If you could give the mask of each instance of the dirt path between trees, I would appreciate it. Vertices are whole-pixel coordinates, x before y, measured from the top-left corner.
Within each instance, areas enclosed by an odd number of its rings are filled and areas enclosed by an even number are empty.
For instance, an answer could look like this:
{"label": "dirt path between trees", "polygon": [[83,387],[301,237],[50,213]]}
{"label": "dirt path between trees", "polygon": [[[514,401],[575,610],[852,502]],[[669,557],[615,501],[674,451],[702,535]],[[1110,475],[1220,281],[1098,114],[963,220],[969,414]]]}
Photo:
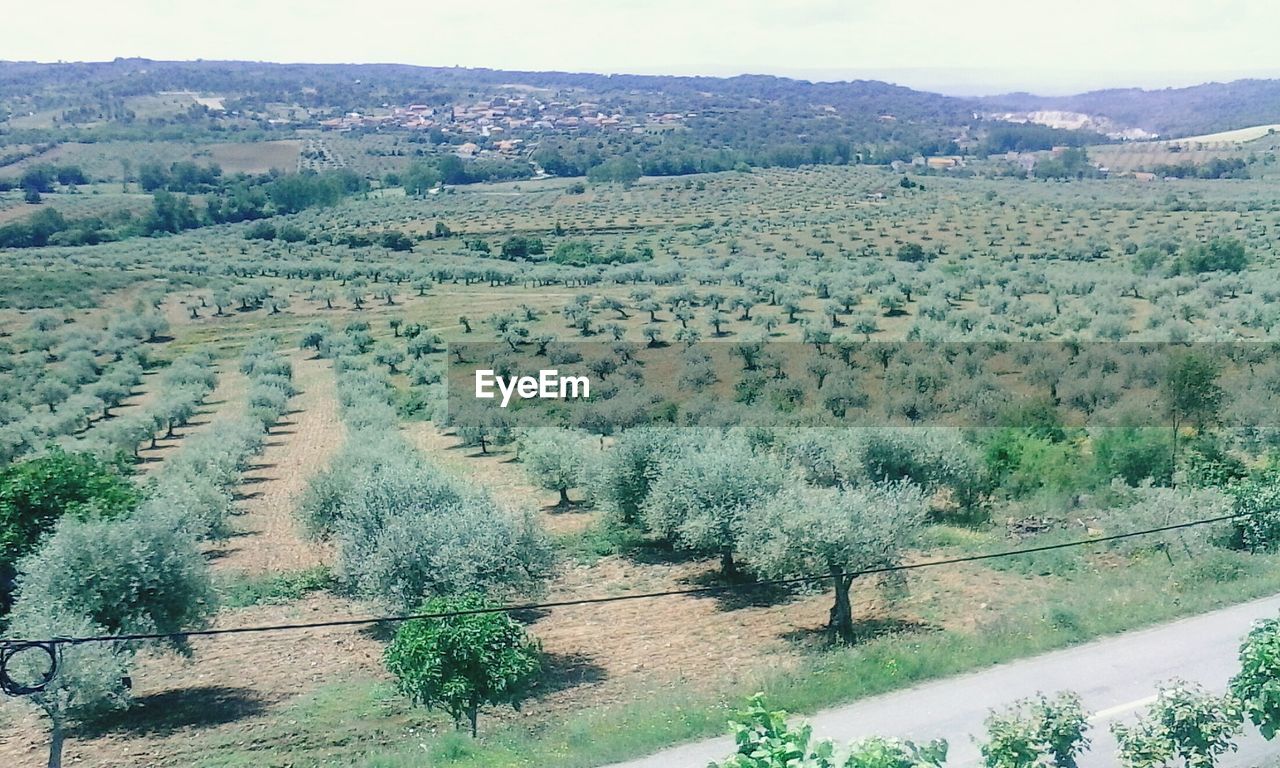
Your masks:
{"label": "dirt path between trees", "polygon": [[232,522],[237,533],[218,547],[213,567],[220,571],[256,575],[293,571],[321,565],[331,561],[326,547],[305,538],[295,516],[295,509],[310,476],[326,467],[346,439],[345,429],[339,417],[334,375],[327,361],[315,359],[299,354],[293,356],[295,385],[301,392],[290,403],[290,412],[267,436],[266,449],[248,472],[241,486],[243,513]]}

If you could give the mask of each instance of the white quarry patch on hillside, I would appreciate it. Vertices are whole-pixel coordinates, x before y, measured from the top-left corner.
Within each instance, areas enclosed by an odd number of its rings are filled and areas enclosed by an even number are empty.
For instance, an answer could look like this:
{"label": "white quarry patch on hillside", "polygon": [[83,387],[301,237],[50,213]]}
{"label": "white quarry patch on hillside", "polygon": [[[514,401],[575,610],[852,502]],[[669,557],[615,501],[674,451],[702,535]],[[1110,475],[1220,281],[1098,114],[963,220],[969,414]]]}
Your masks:
{"label": "white quarry patch on hillside", "polygon": [[995,113],[988,115],[988,119],[1019,123],[1032,123],[1054,128],[1073,130],[1091,130],[1113,139],[1138,140],[1156,138],[1157,134],[1138,128],[1122,126],[1103,116],[1096,116],[1078,112],[1057,110],[1038,110],[1040,111]]}

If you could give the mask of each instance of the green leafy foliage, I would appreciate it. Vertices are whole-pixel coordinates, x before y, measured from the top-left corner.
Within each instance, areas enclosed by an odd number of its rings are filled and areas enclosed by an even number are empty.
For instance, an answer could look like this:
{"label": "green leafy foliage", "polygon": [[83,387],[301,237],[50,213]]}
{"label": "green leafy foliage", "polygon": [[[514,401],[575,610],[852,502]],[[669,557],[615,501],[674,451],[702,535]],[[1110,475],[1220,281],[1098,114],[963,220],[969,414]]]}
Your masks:
{"label": "green leafy foliage", "polygon": [[[20,700],[31,704],[48,718],[51,730],[48,766],[59,766],[69,725],[77,722],[90,722],[111,712],[127,707],[131,703],[130,688],[125,684],[134,656],[132,648],[118,644],[91,643],[62,647],[57,674],[46,689]],[[63,611],[54,605],[31,605],[15,616],[10,631],[24,637],[97,636],[105,633],[106,629],[84,617]],[[17,680],[36,680],[47,668],[47,659],[39,654],[19,654],[13,658],[9,673]]]}
{"label": "green leafy foliage", "polygon": [[233,608],[255,605],[272,605],[285,604],[301,598],[311,593],[328,589],[333,586],[332,574],[327,567],[319,566],[296,571],[269,574],[261,577],[240,576],[223,581],[217,585],[220,605]]}
{"label": "green leafy foliage", "polygon": [[853,744],[841,768],[940,768],[946,761],[949,746],[945,740],[935,740],[923,745],[917,745],[910,741],[879,737],[872,737]]}
{"label": "green leafy foliage", "polygon": [[1137,486],[1149,478],[1158,485],[1168,485],[1172,483],[1174,471],[1173,434],[1169,429],[1148,427],[1106,427],[1096,431],[1093,442],[1094,454],[1099,477],[1107,479],[1119,477],[1132,486]]}
{"label": "green leafy foliage", "polygon": [[786,712],[767,708],[764,694],[756,694],[729,724],[736,746],[735,754],[721,762],[709,764],[708,768],[834,768],[834,745],[829,741],[813,743],[812,727],[806,724],[795,729],[788,725]]}
{"label": "green leafy foliage", "polygon": [[939,768],[945,763],[948,747],[946,740],[937,740],[918,746],[912,742],[875,737],[866,739],[851,745],[846,756],[840,759],[831,740],[813,740],[811,725],[805,724],[796,727],[787,723],[787,712],[769,709],[762,693],[751,697],[744,709],[738,712],[729,724],[736,746],[735,753],[723,761],[711,763],[707,768]]}
{"label": "green leafy foliage", "polygon": [[1231,681],[1231,693],[1240,703],[1244,713],[1268,741],[1274,739],[1280,728],[1280,619],[1270,619],[1255,626],[1241,645],[1239,656],[1241,668]]}
{"label": "green leafy foliage", "polygon": [[43,536],[64,516],[83,518],[98,516],[111,517],[126,513],[136,506],[141,496],[137,488],[122,471],[120,465],[107,462],[86,453],[69,453],[55,447],[41,456],[0,468],[0,607],[7,605],[17,560],[32,551]]}
{"label": "green leafy foliage", "polygon": [[1198,274],[1217,271],[1240,272],[1248,266],[1249,258],[1243,243],[1233,238],[1216,238],[1207,243],[1194,245],[1184,251],[1178,258],[1171,270],[1173,274]]}
{"label": "green leafy foliage", "polygon": [[1176,681],[1160,688],[1156,701],[1145,715],[1133,724],[1115,723],[1111,727],[1119,745],[1119,757],[1125,768],[1158,768],[1179,758],[1189,768],[1212,768],[1221,756],[1236,749],[1234,739],[1240,733],[1243,715],[1240,704],[1231,694],[1216,696],[1207,693],[1198,686]]}
{"label": "green leafy foliage", "polygon": [[1079,696],[1071,692],[1063,692],[1052,698],[1042,695],[1019,702],[1003,713],[994,713],[986,720],[987,740],[980,746],[984,764],[988,768],[1038,768],[1051,765],[1055,768],[1075,768],[1077,757],[1088,748],[1089,740],[1085,735],[1089,727],[1088,718],[1082,707]]}
{"label": "green leafy foliage", "polygon": [[593,183],[618,183],[628,186],[639,180],[642,174],[641,164],[631,158],[623,157],[615,157],[606,160],[590,168],[587,172],[587,179]]}
{"label": "green leafy foliage", "polygon": [[663,456],[673,445],[661,429],[638,428],[624,432],[612,447],[604,452],[599,461],[588,468],[588,492],[594,502],[617,522],[623,525],[631,525],[638,520]]}
{"label": "green leafy foliage", "polygon": [[[415,620],[403,623],[385,653],[386,668],[396,677],[397,689],[416,703],[448,712],[460,726],[464,719],[469,723],[472,736],[477,734],[479,708],[483,706],[511,705],[517,708],[536,683],[541,667],[541,652],[538,643],[526,633],[521,625],[505,613],[492,612],[437,619]],[[481,610],[493,606],[482,598],[473,596],[430,599],[420,607],[423,614]]]}
{"label": "green leafy foliage", "polygon": [[1242,548],[1252,551],[1270,551],[1280,545],[1280,468],[1270,466],[1255,476],[1230,487],[1229,492],[1233,501],[1233,512],[1244,516],[1234,522],[1238,543]]}
{"label": "green leafy foliage", "polygon": [[1012,498],[1024,498],[1041,492],[1060,493],[1084,486],[1088,481],[1090,468],[1081,454],[1079,445],[1062,437],[1053,437],[1040,434],[1035,430],[1006,427],[993,430],[983,437],[983,458],[989,477],[996,487]]}
{"label": "green leafy foliage", "polygon": [[392,400],[393,391],[383,374],[356,368],[344,371],[339,379],[339,398],[352,436],[331,466],[311,478],[299,512],[313,536],[335,539],[338,548],[333,577],[349,593],[404,611],[431,597],[475,593],[495,596],[537,590],[552,569],[551,546],[532,515],[500,505],[481,489],[464,483],[427,460],[395,432],[399,418]]}

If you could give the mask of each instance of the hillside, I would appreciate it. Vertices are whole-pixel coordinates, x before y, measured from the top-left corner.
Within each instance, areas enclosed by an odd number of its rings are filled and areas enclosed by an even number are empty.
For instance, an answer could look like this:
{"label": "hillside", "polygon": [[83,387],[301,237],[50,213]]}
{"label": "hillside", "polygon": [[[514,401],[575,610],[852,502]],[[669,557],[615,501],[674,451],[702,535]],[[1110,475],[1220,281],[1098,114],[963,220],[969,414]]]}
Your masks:
{"label": "hillside", "polygon": [[[614,75],[381,65],[307,65],[236,62],[167,62],[120,58],[112,62],[57,64],[0,63],[0,144],[153,139],[158,135],[185,140],[253,140],[266,134],[324,127],[325,121],[362,120],[343,129],[384,128],[372,121],[414,104],[430,119],[420,123],[431,143],[442,144],[454,123],[482,110],[520,108],[526,123],[500,126],[512,139],[550,138],[579,172],[599,161],[598,155],[632,154],[662,172],[663,165],[687,172],[725,170],[740,162],[757,165],[846,162],[856,155],[908,160],[913,154],[947,151],[972,117],[972,106],[961,100],[873,81],[824,84],[759,75],[727,78]],[[573,140],[598,128],[609,137],[604,147],[595,139],[576,147]],[[593,122],[597,117],[609,119],[605,127]]]}
{"label": "hillside", "polygon": [[1017,93],[977,99],[984,112],[1007,112],[1056,111],[1082,113],[1096,118],[1101,117],[1121,126],[1140,129],[1164,137],[1178,137],[1213,133],[1251,126],[1280,122],[1280,80],[1238,80],[1226,83],[1208,83],[1191,87],[1148,90],[1134,88],[1101,90],[1063,97],[1045,97],[1027,93]]}
{"label": "hillside", "polygon": [[[759,74],[724,78],[515,71],[380,64],[352,65],[208,61],[178,62],[120,59],[108,62],[44,64],[0,61],[0,146],[19,148],[0,156],[26,156],[20,145],[166,139],[198,142],[253,141],[294,138],[295,131],[325,128],[365,133],[407,127],[397,116],[417,104],[422,142],[440,146],[511,139],[543,152],[535,161],[553,175],[578,175],[612,156],[634,156],[646,174],[666,175],[727,170],[740,165],[794,167],[803,164],[879,163],[975,149],[1046,149],[1051,145],[1095,143],[1106,139],[1187,136],[1280,122],[1280,81],[1250,80],[1165,90],[1113,89],[1057,98],[1018,93],[979,99],[955,98],[876,81],[814,82]],[[1054,126],[1059,132],[1006,137],[1006,116]],[[507,110],[494,128],[460,124],[489,109]],[[1003,137],[985,143],[994,131]]]}

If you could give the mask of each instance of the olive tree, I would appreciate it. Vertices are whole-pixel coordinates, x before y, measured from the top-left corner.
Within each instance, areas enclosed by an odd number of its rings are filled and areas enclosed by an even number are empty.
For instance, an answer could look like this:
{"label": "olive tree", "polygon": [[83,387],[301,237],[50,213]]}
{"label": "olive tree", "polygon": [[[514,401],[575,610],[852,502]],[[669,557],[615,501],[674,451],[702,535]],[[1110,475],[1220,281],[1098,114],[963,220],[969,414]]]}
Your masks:
{"label": "olive tree", "polygon": [[778,492],[754,515],[744,518],[739,545],[745,560],[760,574],[772,577],[794,577],[825,573],[832,578],[835,589],[834,604],[830,612],[830,628],[836,639],[849,644],[855,637],[850,591],[859,571],[896,565],[927,517],[927,498],[918,487],[906,482],[871,484],[855,488],[812,488],[793,482]]}
{"label": "olive tree", "polygon": [[195,536],[186,530],[181,514],[146,506],[122,519],[61,519],[53,534],[39,550],[20,561],[15,614],[26,605],[55,606],[62,612],[82,616],[113,633],[171,633],[200,625],[213,609],[214,599],[208,565],[198,547]]}
{"label": "olive tree", "polygon": [[588,466],[587,491],[590,498],[618,523],[629,526],[638,520],[659,464],[672,445],[666,430],[641,427],[624,432],[613,445],[602,453],[599,460]]}
{"label": "olive tree", "polygon": [[[200,627],[213,610],[213,592],[207,564],[179,514],[143,508],[126,518],[81,520],[65,516],[44,545],[19,563],[18,595],[9,629],[27,637],[90,636],[125,633],[169,633]],[[117,642],[65,646],[57,676],[46,690],[32,697],[32,702],[49,717],[51,729],[49,766],[59,766],[68,722],[125,706],[129,695],[124,680],[134,647]],[[177,648],[185,647],[181,641],[172,642]]]}
{"label": "olive tree", "polygon": [[[125,684],[133,657],[132,649],[117,644],[90,643],[62,646],[56,675],[45,689],[22,699],[44,714],[49,720],[50,737],[47,768],[61,768],[63,750],[69,726],[78,721],[90,720],[127,706],[130,700],[128,688]],[[84,617],[60,611],[57,607],[26,604],[13,617],[8,630],[19,637],[96,636],[106,634],[105,628]],[[48,668],[48,658],[39,652],[25,652],[13,657],[9,675],[20,681],[36,681]]]}
{"label": "olive tree", "polygon": [[736,555],[743,526],[783,486],[783,470],[780,462],[770,454],[756,451],[743,437],[723,437],[696,436],[662,460],[643,506],[642,519],[648,528],[681,548],[720,556],[722,573],[728,576],[736,574]]}
{"label": "olive tree", "polygon": [[328,488],[332,526],[339,546],[335,575],[350,592],[397,609],[411,609],[426,597],[473,592],[499,594],[537,589],[551,570],[551,549],[533,516],[498,506],[486,493],[459,484],[455,479],[416,456],[386,461],[345,476],[346,487]]}
{"label": "olive tree", "polygon": [[584,476],[584,464],[589,456],[586,441],[580,433],[554,429],[535,429],[524,435],[519,453],[520,459],[534,483],[540,488],[559,492],[559,508],[568,508],[572,503],[568,495],[568,489],[581,486]]}

